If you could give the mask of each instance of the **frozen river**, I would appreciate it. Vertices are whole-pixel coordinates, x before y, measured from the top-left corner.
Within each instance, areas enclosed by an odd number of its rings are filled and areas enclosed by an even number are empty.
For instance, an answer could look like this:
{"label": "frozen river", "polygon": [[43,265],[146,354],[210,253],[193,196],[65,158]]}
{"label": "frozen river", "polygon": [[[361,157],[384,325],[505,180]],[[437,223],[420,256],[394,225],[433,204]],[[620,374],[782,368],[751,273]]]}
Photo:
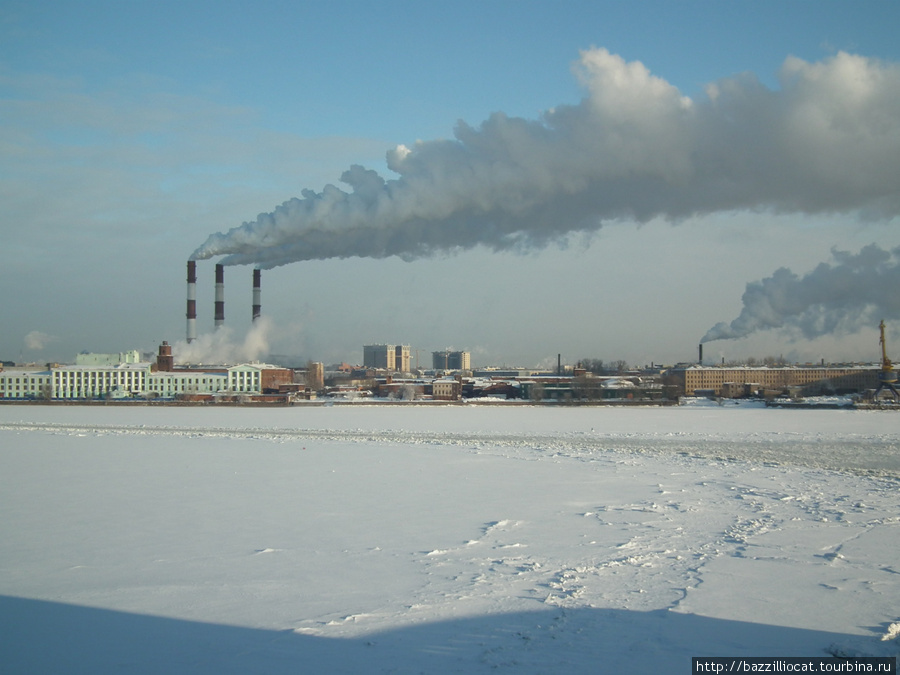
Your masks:
{"label": "frozen river", "polygon": [[900,620],[899,418],[894,412],[694,405],[669,408],[563,408],[520,406],[304,406],[273,408],[0,405],[0,615],[4,672],[268,672],[607,672],[688,672],[691,656],[825,656],[836,654],[896,655]]}

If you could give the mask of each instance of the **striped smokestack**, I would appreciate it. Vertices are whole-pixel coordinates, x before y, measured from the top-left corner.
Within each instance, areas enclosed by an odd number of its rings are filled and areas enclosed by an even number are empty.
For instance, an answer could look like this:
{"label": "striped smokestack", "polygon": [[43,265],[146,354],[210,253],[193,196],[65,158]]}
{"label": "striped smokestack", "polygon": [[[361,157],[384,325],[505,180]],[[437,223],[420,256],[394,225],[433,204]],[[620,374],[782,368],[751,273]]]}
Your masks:
{"label": "striped smokestack", "polygon": [[252,321],[255,322],[261,315],[261,269],[253,269],[252,306]]}
{"label": "striped smokestack", "polygon": [[215,267],[215,295],[214,318],[214,323],[216,330],[224,325],[224,265],[218,263]]}
{"label": "striped smokestack", "polygon": [[186,334],[187,342],[190,343],[196,339],[196,262],[190,259],[187,263],[187,325]]}

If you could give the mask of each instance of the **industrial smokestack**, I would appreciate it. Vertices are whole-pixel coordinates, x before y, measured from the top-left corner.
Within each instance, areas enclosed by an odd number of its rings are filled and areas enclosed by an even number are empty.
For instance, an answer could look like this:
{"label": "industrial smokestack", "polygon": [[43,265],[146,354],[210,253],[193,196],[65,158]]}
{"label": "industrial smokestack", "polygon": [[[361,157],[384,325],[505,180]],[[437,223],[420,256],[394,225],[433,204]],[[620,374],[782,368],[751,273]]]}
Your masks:
{"label": "industrial smokestack", "polygon": [[186,315],[187,319],[186,338],[188,343],[193,342],[196,338],[196,262],[190,259],[187,263],[187,311]]}
{"label": "industrial smokestack", "polygon": [[261,269],[253,269],[252,313],[252,321],[256,322],[259,318],[261,314]]}
{"label": "industrial smokestack", "polygon": [[224,325],[224,265],[218,263],[215,267],[215,307],[214,320],[215,328],[218,329]]}
{"label": "industrial smokestack", "polygon": [[698,365],[702,365],[703,359],[703,343],[699,344]]}

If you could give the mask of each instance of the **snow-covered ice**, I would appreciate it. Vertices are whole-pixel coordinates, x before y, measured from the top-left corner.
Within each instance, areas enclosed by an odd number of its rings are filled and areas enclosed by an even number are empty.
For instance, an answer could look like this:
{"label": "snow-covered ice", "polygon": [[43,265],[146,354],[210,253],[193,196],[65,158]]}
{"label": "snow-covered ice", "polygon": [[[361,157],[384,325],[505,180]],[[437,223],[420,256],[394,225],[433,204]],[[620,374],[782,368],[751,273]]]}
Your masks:
{"label": "snow-covered ice", "polygon": [[888,411],[794,410],[702,405],[656,408],[485,406],[352,406],[255,408],[108,406],[0,406],[0,662],[4,673],[271,673],[336,672],[465,673],[504,670],[520,673],[689,672],[691,656],[896,656],[900,631],[900,416]]}

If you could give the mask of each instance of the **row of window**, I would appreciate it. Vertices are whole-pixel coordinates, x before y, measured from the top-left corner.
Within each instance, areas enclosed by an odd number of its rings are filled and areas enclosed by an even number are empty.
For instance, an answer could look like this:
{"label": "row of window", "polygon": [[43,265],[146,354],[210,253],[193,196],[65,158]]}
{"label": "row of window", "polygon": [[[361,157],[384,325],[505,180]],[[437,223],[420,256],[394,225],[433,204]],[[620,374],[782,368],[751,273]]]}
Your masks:
{"label": "row of window", "polygon": [[[195,389],[216,390],[222,388],[225,384],[224,380],[203,379],[185,380],[174,380],[170,378],[163,382],[151,380],[146,383],[147,388],[157,391],[161,391],[169,389]],[[31,379],[21,379],[13,380],[0,380],[0,390],[12,390],[33,389],[51,384],[49,380]],[[89,382],[67,382],[55,382],[56,387],[62,389],[84,388],[99,389],[108,389],[107,382],[98,383],[93,381]],[[129,382],[126,384],[145,384],[142,382]],[[239,384],[251,384],[241,380]],[[252,384],[259,383],[255,379]]]}
{"label": "row of window", "polygon": [[40,394],[52,391],[51,396],[57,398],[95,397],[118,389],[130,392],[146,391],[158,395],[195,392],[212,393],[225,390],[237,392],[260,392],[261,374],[257,371],[239,371],[218,375],[183,377],[151,373],[144,370],[119,371],[91,370],[77,371],[55,370],[48,373],[32,374],[22,374],[0,373],[0,396],[17,397]]}

